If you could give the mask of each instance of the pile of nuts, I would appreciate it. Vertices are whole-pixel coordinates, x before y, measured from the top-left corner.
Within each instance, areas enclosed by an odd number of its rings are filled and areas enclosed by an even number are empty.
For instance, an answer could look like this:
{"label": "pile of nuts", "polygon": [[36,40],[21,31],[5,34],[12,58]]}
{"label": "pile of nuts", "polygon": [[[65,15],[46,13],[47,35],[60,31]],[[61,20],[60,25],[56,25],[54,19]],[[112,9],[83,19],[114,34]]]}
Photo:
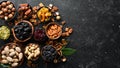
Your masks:
{"label": "pile of nuts", "polygon": [[[58,7],[54,6],[53,4],[49,4],[48,8],[49,8],[52,13],[53,16],[52,21],[57,20],[60,20],[61,18],[60,13],[58,11]],[[53,20],[53,19],[54,19],[55,20]]]}
{"label": "pile of nuts", "polygon": [[47,36],[51,39],[57,39],[61,36],[62,30],[61,26],[56,23],[52,23],[48,24],[48,26],[46,28],[46,32]]}
{"label": "pile of nuts", "polygon": [[24,52],[28,60],[33,60],[38,58],[40,54],[40,48],[38,44],[30,43],[30,45],[29,43],[27,47],[26,45],[25,51],[26,52]]}
{"label": "pile of nuts", "polygon": [[12,2],[8,1],[4,1],[0,3],[0,18],[5,20],[9,20],[13,18],[15,13],[15,9],[16,11],[14,4]]}
{"label": "pile of nuts", "polygon": [[32,9],[30,5],[26,3],[22,4],[20,4],[18,11],[19,15],[20,13],[21,18],[25,19],[29,19],[27,18],[31,17],[32,13]]}
{"label": "pile of nuts", "polygon": [[73,31],[73,29],[69,27],[70,28],[65,28],[65,32],[62,33],[62,36],[65,37],[70,36],[70,35]]}
{"label": "pile of nuts", "polygon": [[9,43],[9,44],[5,46],[3,50],[1,52],[1,56],[0,54],[1,58],[1,61],[0,62],[3,64],[8,64],[12,67],[15,67],[19,65],[23,58],[23,54],[20,47],[18,46],[14,43]]}
{"label": "pile of nuts", "polygon": [[39,24],[39,22],[37,20],[37,12],[39,8],[39,6],[35,6],[31,9],[33,10],[32,17],[30,18],[30,22],[34,24],[35,25]]}

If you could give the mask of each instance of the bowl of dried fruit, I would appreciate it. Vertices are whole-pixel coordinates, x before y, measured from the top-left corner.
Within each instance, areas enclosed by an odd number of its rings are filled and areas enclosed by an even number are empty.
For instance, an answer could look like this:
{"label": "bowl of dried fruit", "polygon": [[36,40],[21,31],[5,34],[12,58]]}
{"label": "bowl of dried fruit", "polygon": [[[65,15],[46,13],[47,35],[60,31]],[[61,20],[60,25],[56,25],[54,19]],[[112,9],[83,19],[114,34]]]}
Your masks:
{"label": "bowl of dried fruit", "polygon": [[42,22],[46,22],[50,21],[52,14],[53,13],[51,13],[49,8],[45,6],[44,6],[40,7],[41,8],[37,11],[37,15],[41,23]]}
{"label": "bowl of dried fruit", "polygon": [[29,21],[23,20],[21,21],[16,24],[15,25],[12,29],[13,35],[16,41],[21,42],[25,42],[29,40],[29,38],[30,40],[33,34],[34,30],[34,27],[33,26]]}
{"label": "bowl of dried fruit", "polygon": [[24,57],[23,58],[23,53],[19,44],[13,43],[9,43],[7,44],[1,48],[0,53],[0,63],[5,66],[7,66],[13,68],[20,66],[22,64]]}
{"label": "bowl of dried fruit", "polygon": [[59,54],[57,50],[51,45],[47,45],[43,47],[41,51],[41,55],[44,61],[49,62],[54,62],[54,60],[57,60],[59,56]]}
{"label": "bowl of dried fruit", "polygon": [[13,3],[9,1],[2,1],[0,4],[0,19],[5,19],[3,20],[7,21],[11,20],[15,17],[16,9]]}
{"label": "bowl of dried fruit", "polygon": [[50,22],[52,23],[49,23],[46,27],[45,31],[47,36],[48,36],[48,38],[53,40],[56,39],[57,39],[61,36],[62,32],[62,27],[58,24],[54,22]]}
{"label": "bowl of dried fruit", "polygon": [[40,48],[39,44],[33,43],[29,43],[25,48],[24,52],[25,56],[27,59],[27,60],[36,61],[40,56]]}

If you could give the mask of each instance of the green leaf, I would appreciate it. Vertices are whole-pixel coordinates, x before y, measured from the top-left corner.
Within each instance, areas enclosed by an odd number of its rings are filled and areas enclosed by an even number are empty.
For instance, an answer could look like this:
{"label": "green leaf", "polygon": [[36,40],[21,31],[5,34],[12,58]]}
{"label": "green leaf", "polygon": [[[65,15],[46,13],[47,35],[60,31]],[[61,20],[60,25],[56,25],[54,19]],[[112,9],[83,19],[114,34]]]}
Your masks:
{"label": "green leaf", "polygon": [[0,67],[6,68],[10,68],[10,66],[9,65],[1,64],[0,63]]}
{"label": "green leaf", "polygon": [[68,56],[73,54],[77,51],[76,50],[71,48],[67,48],[63,47],[62,50],[63,55],[64,55]]}

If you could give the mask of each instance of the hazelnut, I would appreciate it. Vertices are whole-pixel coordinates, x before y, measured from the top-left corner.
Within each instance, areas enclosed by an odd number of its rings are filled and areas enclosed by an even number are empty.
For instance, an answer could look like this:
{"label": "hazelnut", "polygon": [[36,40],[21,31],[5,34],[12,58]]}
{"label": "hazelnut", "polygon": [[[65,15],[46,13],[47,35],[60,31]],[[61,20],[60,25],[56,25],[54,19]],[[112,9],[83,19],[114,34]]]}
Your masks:
{"label": "hazelnut", "polygon": [[71,27],[68,32],[71,34],[73,31],[73,29]]}
{"label": "hazelnut", "polygon": [[54,11],[58,11],[58,7],[54,6],[53,5],[53,9]]}
{"label": "hazelnut", "polygon": [[9,8],[8,13],[11,13],[11,10]]}
{"label": "hazelnut", "polygon": [[0,4],[0,10],[2,6]]}
{"label": "hazelnut", "polygon": [[0,18],[4,18],[4,16],[2,15],[0,15]]}
{"label": "hazelnut", "polygon": [[9,13],[8,18],[12,18],[13,16],[14,15],[10,14]]}
{"label": "hazelnut", "polygon": [[3,14],[6,16],[8,16],[8,13]]}
{"label": "hazelnut", "polygon": [[16,12],[12,12],[10,13],[14,15],[15,13]]}
{"label": "hazelnut", "polygon": [[7,6],[9,7],[7,8],[12,9],[13,8],[13,4],[11,4]]}
{"label": "hazelnut", "polygon": [[0,11],[0,14],[4,13],[2,12],[4,11]]}
{"label": "hazelnut", "polygon": [[59,20],[62,18],[60,16],[56,16],[56,19]]}
{"label": "hazelnut", "polygon": [[7,12],[8,11],[6,7],[5,9],[4,7],[3,12]]}
{"label": "hazelnut", "polygon": [[65,28],[65,31],[69,31],[69,28]]}
{"label": "hazelnut", "polygon": [[15,8],[12,8],[12,11],[15,11]]}
{"label": "hazelnut", "polygon": [[8,17],[6,16],[3,18],[6,20],[8,20]]}
{"label": "hazelnut", "polygon": [[8,6],[11,2],[9,1],[8,1],[6,2]]}
{"label": "hazelnut", "polygon": [[5,5],[6,7],[6,2],[4,2],[0,5],[4,7]]}

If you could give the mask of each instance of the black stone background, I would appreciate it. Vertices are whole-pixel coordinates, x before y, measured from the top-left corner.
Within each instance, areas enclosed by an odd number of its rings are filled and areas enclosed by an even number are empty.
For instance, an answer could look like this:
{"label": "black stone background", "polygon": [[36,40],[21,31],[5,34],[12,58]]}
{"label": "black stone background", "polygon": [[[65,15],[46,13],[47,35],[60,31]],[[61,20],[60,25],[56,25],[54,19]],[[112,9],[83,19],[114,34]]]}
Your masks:
{"label": "black stone background", "polygon": [[[69,26],[73,27],[74,31],[74,32],[68,39],[70,42],[68,46],[69,47],[75,48],[77,51],[76,53],[71,56],[68,56],[67,59],[68,60],[66,63],[52,64],[48,64],[48,68],[120,68],[120,34],[120,0],[9,0],[12,1],[14,3],[17,8],[18,8],[18,4],[23,3],[28,3],[33,6],[38,5],[40,1],[41,2],[45,3],[47,6],[50,2],[51,3],[59,7],[59,10],[63,20],[66,20],[67,24],[64,26]],[[43,61],[41,60],[40,60],[38,68],[44,68],[46,67]],[[20,68],[27,68],[25,64],[25,62]],[[10,41],[5,42],[1,41],[0,44],[1,45],[5,44],[6,43]],[[0,20],[0,25],[5,24],[3,23],[5,22]],[[4,1],[2,0],[0,0],[0,1]]]}

